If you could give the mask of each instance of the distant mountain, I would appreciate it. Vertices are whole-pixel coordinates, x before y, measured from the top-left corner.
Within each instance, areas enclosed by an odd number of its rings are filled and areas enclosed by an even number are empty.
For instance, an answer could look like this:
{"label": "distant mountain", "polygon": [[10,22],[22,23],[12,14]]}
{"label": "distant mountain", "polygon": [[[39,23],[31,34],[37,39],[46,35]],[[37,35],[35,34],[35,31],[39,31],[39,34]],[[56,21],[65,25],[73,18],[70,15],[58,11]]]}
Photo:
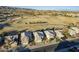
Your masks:
{"label": "distant mountain", "polygon": [[30,14],[29,10],[30,11],[32,12],[33,9],[28,9],[20,8],[12,7],[4,6],[0,6],[0,20],[5,20],[9,18],[16,17],[17,17],[24,14]]}
{"label": "distant mountain", "polygon": [[[70,16],[68,17],[73,16],[70,14],[79,14],[79,12],[69,11],[62,11],[48,10],[38,10],[25,8],[14,7],[8,6],[0,6],[0,21],[6,20],[10,18],[21,17],[24,15],[26,16],[30,16],[28,15],[32,16],[45,15],[50,15],[55,16],[59,15],[63,16]],[[68,14],[69,14],[70,15],[68,15]]]}

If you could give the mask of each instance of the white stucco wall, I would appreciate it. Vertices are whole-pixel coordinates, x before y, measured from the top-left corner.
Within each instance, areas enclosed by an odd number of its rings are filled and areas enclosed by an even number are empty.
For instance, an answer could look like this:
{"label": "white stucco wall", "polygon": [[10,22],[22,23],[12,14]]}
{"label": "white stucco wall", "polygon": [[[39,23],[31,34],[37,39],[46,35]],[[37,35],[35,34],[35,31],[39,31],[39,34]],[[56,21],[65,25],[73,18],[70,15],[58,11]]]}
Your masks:
{"label": "white stucco wall", "polygon": [[36,38],[33,40],[37,43],[42,42],[42,40],[40,36],[39,36],[37,32],[33,32],[34,37]]}
{"label": "white stucco wall", "polygon": [[28,44],[29,43],[29,39],[28,36],[25,35],[25,32],[21,33],[21,44],[24,46]]}
{"label": "white stucco wall", "polygon": [[56,36],[60,39],[65,36],[58,30],[55,30],[56,34]]}
{"label": "white stucco wall", "polygon": [[51,34],[50,31],[46,31],[48,30],[44,31],[48,40],[50,40],[50,38],[54,38],[55,34],[54,34],[52,29],[51,33],[52,32]]}

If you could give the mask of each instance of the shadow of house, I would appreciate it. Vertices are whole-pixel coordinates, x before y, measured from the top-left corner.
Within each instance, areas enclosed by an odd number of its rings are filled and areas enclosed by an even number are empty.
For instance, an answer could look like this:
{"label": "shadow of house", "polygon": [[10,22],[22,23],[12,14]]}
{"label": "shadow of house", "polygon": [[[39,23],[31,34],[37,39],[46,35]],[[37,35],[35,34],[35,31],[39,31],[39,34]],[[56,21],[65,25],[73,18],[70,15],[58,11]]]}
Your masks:
{"label": "shadow of house", "polygon": [[20,45],[21,46],[19,46],[16,48],[8,50],[8,52],[31,52],[31,50],[30,49]]}
{"label": "shadow of house", "polygon": [[25,32],[25,37],[26,35],[29,39],[29,43],[34,41],[34,37],[33,32],[29,31],[27,32]]}
{"label": "shadow of house", "polygon": [[[65,40],[61,42],[60,42],[55,50],[55,51],[59,51],[59,50],[72,47],[72,46],[79,45],[79,41],[69,41]],[[60,51],[60,52],[61,52],[62,51]]]}
{"label": "shadow of house", "polygon": [[5,40],[3,36],[0,36],[0,45],[1,47],[4,43],[4,39]]}
{"label": "shadow of house", "polygon": [[19,52],[30,52],[32,51],[28,48],[26,48],[22,46],[21,46],[16,49],[18,53]]}
{"label": "shadow of house", "polygon": [[46,36],[43,30],[39,31],[38,30],[38,34],[42,40],[42,41],[46,39]]}

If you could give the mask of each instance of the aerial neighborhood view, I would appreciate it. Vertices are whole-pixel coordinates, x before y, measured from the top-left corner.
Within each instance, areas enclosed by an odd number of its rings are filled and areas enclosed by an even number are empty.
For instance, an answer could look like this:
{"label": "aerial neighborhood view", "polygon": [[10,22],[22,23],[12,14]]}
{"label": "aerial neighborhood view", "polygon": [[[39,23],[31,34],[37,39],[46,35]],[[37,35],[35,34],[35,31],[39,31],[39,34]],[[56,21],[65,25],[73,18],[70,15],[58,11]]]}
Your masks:
{"label": "aerial neighborhood view", "polygon": [[77,6],[0,6],[0,52],[79,52],[79,7]]}

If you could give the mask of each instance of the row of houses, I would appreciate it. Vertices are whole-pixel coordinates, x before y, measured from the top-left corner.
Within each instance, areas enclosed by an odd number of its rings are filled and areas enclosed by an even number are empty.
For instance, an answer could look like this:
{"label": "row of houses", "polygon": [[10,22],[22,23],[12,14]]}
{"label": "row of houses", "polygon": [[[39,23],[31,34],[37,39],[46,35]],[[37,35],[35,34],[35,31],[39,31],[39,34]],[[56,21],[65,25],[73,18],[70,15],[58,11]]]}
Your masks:
{"label": "row of houses", "polygon": [[[32,42],[39,43],[43,41],[44,40],[48,40],[48,42],[51,38],[53,41],[55,37],[56,39],[56,37],[61,40],[63,40],[61,39],[65,37],[63,33],[62,34],[62,30],[58,30],[50,29],[52,30],[48,29],[50,30],[45,30],[35,31],[31,32],[33,31],[26,31],[19,34],[16,33],[11,35],[12,34],[9,34],[4,37],[1,37],[0,35],[0,42],[1,46],[4,42],[4,44],[9,44],[13,47],[14,47],[21,44],[21,45],[25,46]],[[76,36],[77,33],[77,37],[79,33],[79,29],[76,27],[70,27],[68,30],[69,35],[74,36]]]}

